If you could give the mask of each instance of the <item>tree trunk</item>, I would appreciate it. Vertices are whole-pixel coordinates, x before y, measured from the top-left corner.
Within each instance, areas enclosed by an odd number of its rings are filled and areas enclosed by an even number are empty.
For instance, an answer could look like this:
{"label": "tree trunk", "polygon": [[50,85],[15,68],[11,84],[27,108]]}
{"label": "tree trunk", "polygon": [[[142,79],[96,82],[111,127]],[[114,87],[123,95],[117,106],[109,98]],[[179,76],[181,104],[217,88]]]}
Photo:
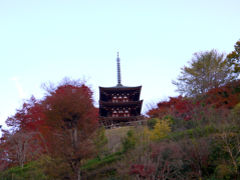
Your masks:
{"label": "tree trunk", "polygon": [[[81,180],[80,164],[80,161],[77,159],[73,160],[75,161],[73,164],[74,168],[73,166],[74,179],[72,180]],[[77,127],[74,127],[72,133],[72,142],[74,154],[75,154],[77,150],[78,136],[78,131]]]}
{"label": "tree trunk", "polygon": [[81,180],[81,175],[80,168],[78,168],[77,173],[77,180]]}
{"label": "tree trunk", "polygon": [[79,166],[80,166],[79,163],[74,164],[75,167],[73,167],[73,174],[71,180],[81,180],[81,172]]}

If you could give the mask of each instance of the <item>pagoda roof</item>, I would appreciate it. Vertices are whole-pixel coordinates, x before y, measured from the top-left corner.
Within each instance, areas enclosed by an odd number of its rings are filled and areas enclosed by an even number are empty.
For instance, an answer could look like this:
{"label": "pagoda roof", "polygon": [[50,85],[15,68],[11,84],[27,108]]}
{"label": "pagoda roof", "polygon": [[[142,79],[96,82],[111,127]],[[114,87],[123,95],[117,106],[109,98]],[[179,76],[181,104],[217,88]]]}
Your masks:
{"label": "pagoda roof", "polygon": [[102,90],[109,91],[115,90],[113,91],[120,90],[118,91],[133,90],[140,90],[142,86],[134,86],[134,87],[119,85],[115,85],[117,86],[109,87],[100,87],[100,86],[98,87]]}
{"label": "pagoda roof", "polygon": [[144,117],[141,115],[137,116],[133,116],[125,117],[106,117],[100,116],[99,118],[102,120],[111,120],[116,121],[117,120],[124,121],[128,122],[130,120],[134,120]]}
{"label": "pagoda roof", "polygon": [[117,106],[127,106],[136,105],[140,105],[141,107],[143,100],[139,100],[141,101],[135,101],[121,102],[111,102],[99,101],[100,105],[112,107]]}

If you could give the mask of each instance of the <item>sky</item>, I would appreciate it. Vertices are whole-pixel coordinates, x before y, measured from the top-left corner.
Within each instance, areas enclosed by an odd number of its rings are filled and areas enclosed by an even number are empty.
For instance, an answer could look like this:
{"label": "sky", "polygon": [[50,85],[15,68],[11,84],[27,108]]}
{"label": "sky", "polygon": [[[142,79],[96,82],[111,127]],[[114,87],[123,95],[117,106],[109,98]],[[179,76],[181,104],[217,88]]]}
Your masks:
{"label": "sky", "polygon": [[142,85],[141,99],[144,99],[143,113],[159,101],[165,100],[170,96],[177,96],[176,88],[172,83],[180,73],[181,67],[186,66],[195,52],[216,49],[220,52],[228,53],[232,51],[236,42],[240,39],[240,0],[234,0],[20,0],[0,0],[0,66],[1,70],[0,80],[1,84],[0,103],[0,125],[4,123],[8,116],[14,115],[17,109],[21,107],[22,103],[33,95],[39,99],[43,98],[44,90],[40,87],[44,83],[52,82],[56,84],[65,77],[76,79],[84,79],[94,92],[95,105],[98,106],[99,94],[99,86],[107,87],[117,85],[116,58],[118,50],[121,60],[122,84],[128,86],[135,86]]}

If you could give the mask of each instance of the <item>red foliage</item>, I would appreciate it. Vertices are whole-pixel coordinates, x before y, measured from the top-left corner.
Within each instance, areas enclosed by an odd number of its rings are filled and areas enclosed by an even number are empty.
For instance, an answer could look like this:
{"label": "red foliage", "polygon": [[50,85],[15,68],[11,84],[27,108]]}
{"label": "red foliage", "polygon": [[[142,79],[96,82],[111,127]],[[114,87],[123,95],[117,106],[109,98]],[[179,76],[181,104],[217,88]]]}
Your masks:
{"label": "red foliage", "polygon": [[[13,154],[16,149],[12,148],[14,143],[16,148],[18,145],[18,139],[19,135],[23,136],[25,138],[19,138],[25,141],[22,143],[28,143],[28,149],[32,155],[35,150],[40,149],[42,153],[61,151],[63,151],[70,156],[80,154],[78,157],[84,157],[89,154],[90,142],[87,137],[92,134],[98,125],[98,110],[93,105],[92,92],[85,84],[80,84],[72,85],[66,83],[54,89],[49,90],[48,95],[43,100],[39,101],[33,97],[22,105],[22,108],[17,110],[15,115],[7,119],[6,124],[11,128],[9,132],[4,132],[0,144],[0,150],[6,151],[6,153],[0,153],[4,157],[0,157],[0,161],[4,164],[6,159],[10,159],[10,154]],[[76,136],[73,128],[77,128],[79,132],[78,137],[79,142],[74,142],[76,146],[70,148],[73,143],[72,138]],[[77,150],[71,154],[72,149]],[[12,162],[14,161],[8,161],[8,164]],[[27,158],[32,161],[32,158]],[[24,140],[26,137],[27,141]]]}
{"label": "red foliage", "polygon": [[151,152],[146,152],[146,154],[141,155],[141,158],[137,158],[135,164],[133,164],[130,168],[130,174],[133,175],[138,176],[139,179],[179,179],[179,170],[182,169],[182,162],[183,158],[181,148],[176,142],[161,142],[157,143],[154,143],[150,145]]}
{"label": "red foliage", "polygon": [[205,99],[202,101],[206,103],[206,104],[216,108],[231,109],[237,104],[240,102],[240,80],[238,80],[230,83],[224,86],[217,88],[212,89],[208,92],[207,93]]}
{"label": "red foliage", "polygon": [[157,169],[153,166],[140,164],[135,164],[133,165],[132,165],[129,173],[132,175],[134,175],[134,174],[139,176],[139,178],[144,178],[142,179],[150,178],[155,171]]}
{"label": "red foliage", "polygon": [[98,113],[97,109],[93,106],[92,93],[88,87],[84,85],[76,85],[66,84],[61,86],[60,86],[55,90],[50,91],[48,97],[47,95],[43,101],[44,111],[46,118],[45,123],[49,130],[44,135],[45,139],[47,140],[50,154],[52,157],[61,158],[63,162],[65,162],[71,170],[72,179],[78,179],[79,177],[80,167],[83,159],[89,157],[92,153],[94,149],[93,144],[91,140],[98,125],[98,121],[97,117]]}
{"label": "red foliage", "polygon": [[186,120],[190,120],[194,115],[197,119],[201,119],[201,112],[206,115],[210,108],[214,108],[216,110],[221,110],[221,111],[230,109],[234,108],[234,106],[240,102],[240,80],[238,80],[221,87],[212,89],[210,90],[200,98],[197,99],[184,97],[180,96],[176,97],[170,97],[168,101],[159,102],[157,105],[157,108],[152,108],[154,109],[149,110],[147,114],[152,118],[162,118],[167,115],[170,115],[176,118],[180,118]]}
{"label": "red foliage", "polygon": [[9,167],[9,163],[7,157],[6,159],[7,155],[6,147],[5,143],[6,139],[4,135],[4,134],[7,132],[3,130],[3,135],[0,139],[0,171],[2,171]]}
{"label": "red foliage", "polygon": [[158,117],[156,118],[162,118],[167,115],[172,115],[179,118],[184,118],[182,119],[187,120],[191,119],[191,112],[192,112],[195,105],[193,103],[190,99],[185,98],[181,96],[177,96],[179,97],[170,97],[169,101],[164,101],[157,104],[158,107],[149,111],[147,114],[152,118]]}
{"label": "red foliage", "polygon": [[16,114],[14,116],[10,117],[6,120],[6,124],[16,130],[19,129],[26,131],[36,131],[43,123],[45,115],[44,115],[42,106],[32,95],[31,99],[23,104],[21,109],[18,109]]}
{"label": "red foliage", "polygon": [[[54,128],[70,128],[76,124],[78,128],[90,131],[93,128],[95,128],[98,122],[97,115],[98,117],[98,111],[93,105],[92,92],[87,86],[83,85],[79,86],[68,85],[64,85],[59,87],[55,90],[51,92],[49,96],[47,96],[43,102],[43,104],[45,107],[45,114],[47,118],[46,122],[49,127]],[[57,123],[63,123],[62,127]]]}

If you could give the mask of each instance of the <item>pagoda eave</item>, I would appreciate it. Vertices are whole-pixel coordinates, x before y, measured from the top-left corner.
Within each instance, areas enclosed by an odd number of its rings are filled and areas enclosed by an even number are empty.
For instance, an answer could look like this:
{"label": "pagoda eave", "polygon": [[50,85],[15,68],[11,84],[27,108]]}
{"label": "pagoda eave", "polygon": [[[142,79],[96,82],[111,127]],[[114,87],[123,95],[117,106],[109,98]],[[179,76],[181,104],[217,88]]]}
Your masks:
{"label": "pagoda eave", "polygon": [[131,87],[125,86],[116,86],[112,87],[99,87],[102,91],[106,91],[110,92],[113,91],[115,92],[120,91],[118,92],[124,91],[139,90],[140,91],[142,87],[142,86]]}
{"label": "pagoda eave", "polygon": [[134,125],[134,122],[136,125],[136,122],[141,122],[144,118],[144,117],[140,115],[138,116],[122,117],[104,117],[100,116],[100,120],[101,124],[105,126],[106,128],[110,128],[116,126],[114,127],[119,126],[125,126]]}
{"label": "pagoda eave", "polygon": [[134,106],[138,105],[141,106],[143,101],[144,100],[139,100],[141,101],[136,101],[122,102],[116,102],[118,103],[114,102],[106,102],[102,101],[98,102],[100,103],[100,106],[111,107],[115,107],[120,106],[124,107],[129,106]]}
{"label": "pagoda eave", "polygon": [[144,116],[138,115],[140,116],[136,116],[122,117],[105,117],[101,116],[99,117],[102,123],[105,124],[112,124],[112,123],[114,124],[123,122],[127,122],[136,121],[144,118],[142,117]]}

